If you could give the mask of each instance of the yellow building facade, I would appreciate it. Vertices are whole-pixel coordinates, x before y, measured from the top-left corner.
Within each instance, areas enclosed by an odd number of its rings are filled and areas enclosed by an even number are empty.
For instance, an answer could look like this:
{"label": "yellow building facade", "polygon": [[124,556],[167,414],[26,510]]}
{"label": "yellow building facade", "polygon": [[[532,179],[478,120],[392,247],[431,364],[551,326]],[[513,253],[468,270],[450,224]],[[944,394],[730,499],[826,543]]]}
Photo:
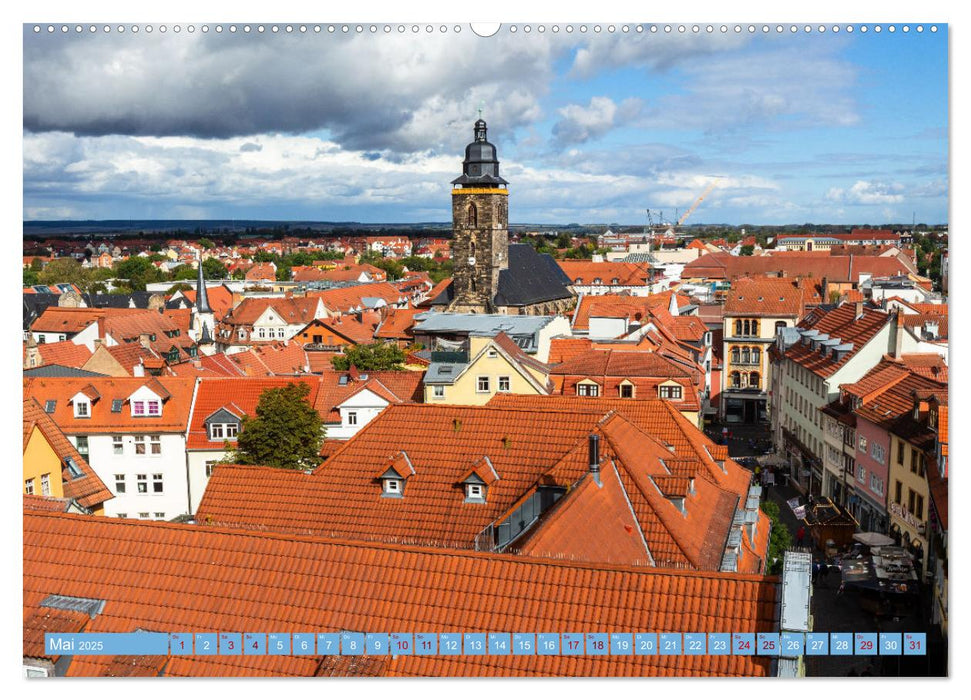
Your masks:
{"label": "yellow building facade", "polygon": [[39,428],[34,425],[24,446],[23,459],[23,492],[27,494],[63,498],[64,494],[62,474],[62,463],[60,458]]}
{"label": "yellow building facade", "polygon": [[926,471],[925,454],[907,441],[895,435],[891,435],[891,455],[889,477],[888,509],[891,533],[899,531],[903,545],[913,548],[919,548],[923,558],[920,564],[926,568],[929,549],[927,537],[927,521],[931,506]]}
{"label": "yellow building facade", "polygon": [[424,386],[424,401],[431,404],[484,405],[498,393],[529,394],[548,394],[550,389],[548,382],[548,370],[544,364],[530,358],[518,357],[501,346],[492,338],[471,336],[469,340],[468,362],[433,363],[426,375]]}

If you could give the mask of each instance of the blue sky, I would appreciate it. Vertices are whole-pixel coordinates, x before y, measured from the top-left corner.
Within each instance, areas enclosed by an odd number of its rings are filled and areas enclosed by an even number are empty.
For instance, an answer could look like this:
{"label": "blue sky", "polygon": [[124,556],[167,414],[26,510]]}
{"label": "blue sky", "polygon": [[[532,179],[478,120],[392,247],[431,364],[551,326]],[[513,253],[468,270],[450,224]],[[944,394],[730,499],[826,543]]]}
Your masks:
{"label": "blue sky", "polygon": [[627,33],[522,33],[504,30],[490,40],[455,32],[409,35],[264,35],[180,33],[96,36],[24,31],[24,205],[25,219],[248,218],[382,222],[447,221],[450,214],[449,181],[457,175],[480,100],[510,188],[510,219],[514,222],[644,224],[646,208],[663,211],[666,219],[686,210],[711,181],[716,187],[688,221],[695,223],[765,224],[926,222],[948,222],[948,97],[946,28],[922,32],[739,33]]}

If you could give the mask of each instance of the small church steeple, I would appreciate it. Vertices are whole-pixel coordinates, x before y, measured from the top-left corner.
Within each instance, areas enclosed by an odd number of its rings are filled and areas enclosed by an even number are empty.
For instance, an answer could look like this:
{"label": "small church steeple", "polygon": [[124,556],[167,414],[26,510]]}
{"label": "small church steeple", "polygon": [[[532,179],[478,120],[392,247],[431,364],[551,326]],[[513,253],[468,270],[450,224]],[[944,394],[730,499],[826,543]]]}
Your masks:
{"label": "small church steeple", "polygon": [[211,313],[211,309],[209,305],[207,291],[205,283],[202,255],[200,251],[198,261],[197,284],[197,291],[196,309],[197,313]]}

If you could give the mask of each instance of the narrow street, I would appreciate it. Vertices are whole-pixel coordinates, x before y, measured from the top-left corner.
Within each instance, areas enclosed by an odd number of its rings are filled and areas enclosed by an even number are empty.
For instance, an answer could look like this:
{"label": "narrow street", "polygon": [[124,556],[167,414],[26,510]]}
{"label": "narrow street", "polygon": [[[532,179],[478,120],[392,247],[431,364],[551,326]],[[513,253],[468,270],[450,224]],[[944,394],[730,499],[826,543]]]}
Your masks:
{"label": "narrow street", "polygon": [[[854,593],[840,594],[840,572],[833,568],[827,576],[819,578],[813,586],[811,609],[814,630],[822,632],[927,632],[928,650],[927,656],[806,656],[807,675],[812,677],[857,676],[946,676],[946,657],[939,637],[935,638],[929,624],[929,603],[926,595],[921,597],[921,605],[905,617],[878,617],[863,609]],[[706,427],[706,433],[718,442],[722,436],[722,428],[727,426],[731,436],[728,440],[729,454],[734,459],[762,455],[749,442],[769,439],[769,427],[762,425],[731,425],[713,424]],[[779,506],[780,519],[789,530],[795,545],[797,532],[802,522],[796,518],[787,501],[797,497],[803,504],[806,498],[788,483],[777,483],[764,495]],[[822,551],[812,548],[814,562],[825,561]],[[806,537],[807,546],[811,547],[810,537]]]}

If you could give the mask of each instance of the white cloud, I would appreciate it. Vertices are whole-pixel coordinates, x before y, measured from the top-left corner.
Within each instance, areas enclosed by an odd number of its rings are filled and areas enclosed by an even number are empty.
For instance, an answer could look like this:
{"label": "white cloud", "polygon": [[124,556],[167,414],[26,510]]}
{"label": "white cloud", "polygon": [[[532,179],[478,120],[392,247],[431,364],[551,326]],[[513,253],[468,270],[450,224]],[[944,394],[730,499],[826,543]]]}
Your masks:
{"label": "white cloud", "polygon": [[618,104],[608,97],[602,96],[593,96],[587,106],[571,104],[559,109],[560,119],[553,127],[553,136],[561,145],[582,143],[600,137],[611,130],[628,122],[637,116],[642,108],[643,102],[636,98],[629,98]]}
{"label": "white cloud", "polygon": [[891,204],[902,202],[904,198],[904,186],[899,183],[889,183],[858,180],[850,188],[830,188],[825,196],[830,201],[849,204],[868,205]]}

